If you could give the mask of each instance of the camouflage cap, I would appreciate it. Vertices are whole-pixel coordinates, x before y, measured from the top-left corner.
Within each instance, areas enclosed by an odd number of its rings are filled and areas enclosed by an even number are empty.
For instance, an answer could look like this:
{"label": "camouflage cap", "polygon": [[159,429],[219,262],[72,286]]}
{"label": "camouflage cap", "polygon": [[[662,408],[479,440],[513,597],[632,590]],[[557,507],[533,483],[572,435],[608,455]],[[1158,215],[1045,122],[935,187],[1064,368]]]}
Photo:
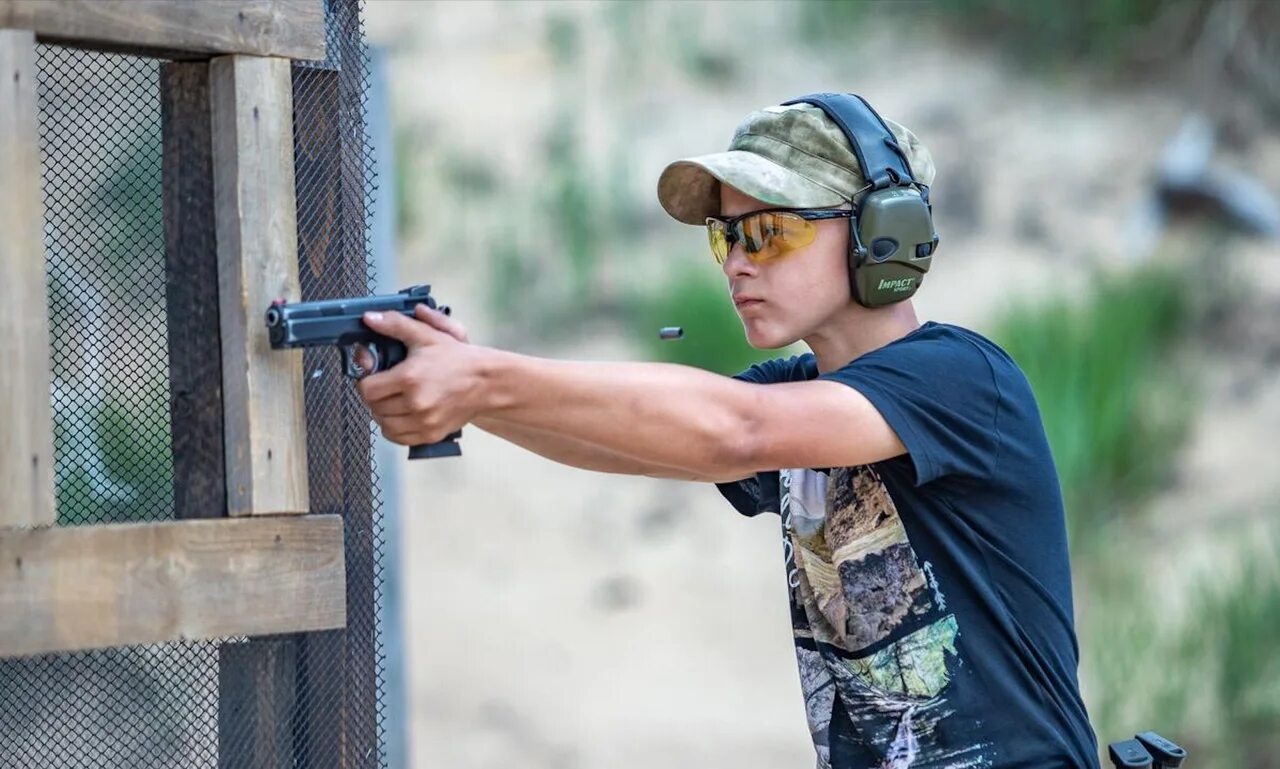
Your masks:
{"label": "camouflage cap", "polygon": [[[769,106],[749,114],[736,130],[727,151],[674,161],[665,168],[658,181],[658,198],[665,211],[683,223],[702,225],[707,217],[720,214],[719,183],[724,183],[768,204],[783,207],[806,208],[833,207],[852,200],[865,185],[855,154],[841,129],[816,105],[802,104]],[[883,118],[905,152],[916,182],[930,186],[936,170],[931,155],[910,130],[887,118]]]}

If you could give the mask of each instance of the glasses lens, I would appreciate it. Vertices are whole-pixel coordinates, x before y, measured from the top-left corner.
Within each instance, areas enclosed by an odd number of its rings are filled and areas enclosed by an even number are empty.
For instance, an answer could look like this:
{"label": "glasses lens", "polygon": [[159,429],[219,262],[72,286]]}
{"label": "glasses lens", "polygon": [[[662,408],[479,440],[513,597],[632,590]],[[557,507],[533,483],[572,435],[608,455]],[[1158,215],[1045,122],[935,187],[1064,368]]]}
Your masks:
{"label": "glasses lens", "polygon": [[727,257],[729,248],[727,240],[725,228],[723,222],[714,219],[708,218],[706,224],[708,231],[709,242],[714,258],[718,264],[723,264]]}
{"label": "glasses lens", "polygon": [[817,230],[812,223],[798,215],[786,212],[763,212],[754,216],[748,217],[740,223],[745,250],[754,261],[760,262],[767,261],[813,242]]}
{"label": "glasses lens", "polygon": [[[762,212],[744,218],[733,225],[734,240],[741,242],[747,255],[753,262],[762,263],[809,244],[815,239],[816,229],[811,222],[796,214],[787,212]],[[722,264],[726,261],[730,248],[730,241],[725,222],[708,216],[706,223],[711,250],[718,264]]]}

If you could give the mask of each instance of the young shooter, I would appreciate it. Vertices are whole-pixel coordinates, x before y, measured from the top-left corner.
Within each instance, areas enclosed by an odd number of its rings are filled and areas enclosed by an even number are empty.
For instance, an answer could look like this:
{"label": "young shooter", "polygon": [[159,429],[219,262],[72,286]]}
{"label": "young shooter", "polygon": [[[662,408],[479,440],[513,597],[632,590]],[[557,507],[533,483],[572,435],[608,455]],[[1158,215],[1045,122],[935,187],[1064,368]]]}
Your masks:
{"label": "young shooter", "polygon": [[[931,157],[912,132],[848,95],[817,94],[829,102],[797,101],[752,112],[737,129],[727,151],[673,162],[660,177],[657,195],[666,212],[681,222],[704,225],[751,346],[776,350],[802,339],[812,352],[757,364],[731,378],[680,365],[648,362],[585,362],[545,359],[472,344],[458,320],[419,306],[415,320],[396,313],[364,319],[375,331],[403,340],[410,352],[404,363],[355,384],[386,439],[405,445],[432,443],[469,423],[556,461],[597,471],[712,482],[741,514],[779,514],[796,650],[807,716],[819,768],[931,767],[1098,767],[1097,746],[1079,690],[1068,550],[1059,482],[1033,393],[1015,362],[992,341],[949,322],[919,321],[910,299],[933,253],[927,191],[936,173]],[[892,228],[926,233],[900,243]]]}

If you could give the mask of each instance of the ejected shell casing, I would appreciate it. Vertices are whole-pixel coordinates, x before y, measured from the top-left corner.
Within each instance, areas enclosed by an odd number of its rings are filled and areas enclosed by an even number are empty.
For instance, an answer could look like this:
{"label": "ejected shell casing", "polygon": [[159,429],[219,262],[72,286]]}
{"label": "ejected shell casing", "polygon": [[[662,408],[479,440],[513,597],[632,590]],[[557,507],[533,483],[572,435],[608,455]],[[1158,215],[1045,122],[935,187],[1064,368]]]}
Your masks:
{"label": "ejected shell casing", "polygon": [[681,339],[684,333],[682,327],[673,326],[671,327],[664,327],[659,331],[660,339],[669,340]]}

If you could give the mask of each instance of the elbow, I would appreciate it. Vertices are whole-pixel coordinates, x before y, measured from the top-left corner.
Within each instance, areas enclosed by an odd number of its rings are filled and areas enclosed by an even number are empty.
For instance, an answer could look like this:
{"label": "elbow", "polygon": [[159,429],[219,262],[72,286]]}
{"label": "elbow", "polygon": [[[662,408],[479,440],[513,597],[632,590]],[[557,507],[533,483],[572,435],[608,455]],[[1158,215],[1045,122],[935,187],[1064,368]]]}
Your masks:
{"label": "elbow", "polygon": [[712,452],[711,460],[703,470],[703,474],[720,482],[743,479],[754,475],[756,471],[751,460],[752,447],[746,436],[728,436],[719,442],[718,448]]}
{"label": "elbow", "polygon": [[752,476],[757,472],[759,459],[759,443],[757,438],[759,430],[750,417],[736,415],[726,420],[717,430],[709,465],[704,471],[710,476],[726,480],[736,480]]}

